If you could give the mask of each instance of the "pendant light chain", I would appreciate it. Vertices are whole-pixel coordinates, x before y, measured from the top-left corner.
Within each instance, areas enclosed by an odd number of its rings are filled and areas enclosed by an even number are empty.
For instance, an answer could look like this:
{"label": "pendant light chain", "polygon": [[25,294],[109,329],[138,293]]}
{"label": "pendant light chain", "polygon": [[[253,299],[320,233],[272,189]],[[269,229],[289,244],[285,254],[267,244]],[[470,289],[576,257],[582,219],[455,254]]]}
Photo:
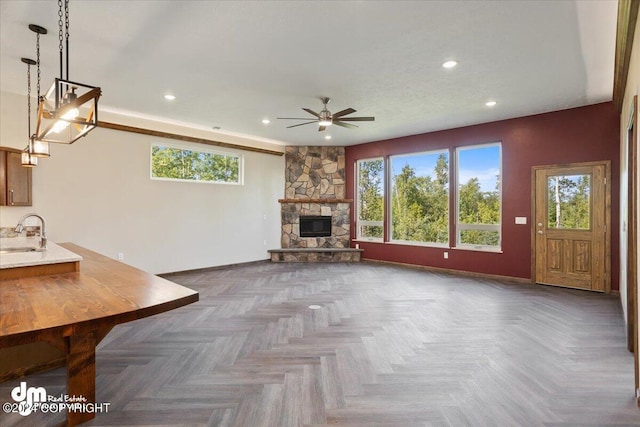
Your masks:
{"label": "pendant light chain", "polygon": [[59,43],[60,75],[60,79],[64,78],[63,77],[63,5],[62,0],[58,0],[58,6],[59,8],[58,13],[59,39]]}
{"label": "pendant light chain", "polygon": [[65,6],[65,29],[66,49],[66,80],[69,80],[69,0],[64,0]]}
{"label": "pendant light chain", "polygon": [[31,105],[31,73],[30,69],[31,65],[27,63],[28,91],[28,135],[30,139],[31,137]]}
{"label": "pendant light chain", "polygon": [[37,100],[39,104],[41,101],[41,91],[40,82],[41,78],[40,61],[40,34],[36,32],[36,45],[37,67]]}

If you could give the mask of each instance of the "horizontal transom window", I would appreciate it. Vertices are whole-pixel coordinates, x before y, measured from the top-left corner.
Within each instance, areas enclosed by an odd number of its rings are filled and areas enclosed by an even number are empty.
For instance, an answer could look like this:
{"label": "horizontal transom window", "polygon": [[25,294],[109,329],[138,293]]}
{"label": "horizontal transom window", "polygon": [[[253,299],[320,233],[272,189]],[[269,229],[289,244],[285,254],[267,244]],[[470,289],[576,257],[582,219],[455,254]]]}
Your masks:
{"label": "horizontal transom window", "polygon": [[234,184],[242,184],[242,169],[243,159],[241,155],[207,150],[160,144],[153,144],[151,148],[151,179]]}

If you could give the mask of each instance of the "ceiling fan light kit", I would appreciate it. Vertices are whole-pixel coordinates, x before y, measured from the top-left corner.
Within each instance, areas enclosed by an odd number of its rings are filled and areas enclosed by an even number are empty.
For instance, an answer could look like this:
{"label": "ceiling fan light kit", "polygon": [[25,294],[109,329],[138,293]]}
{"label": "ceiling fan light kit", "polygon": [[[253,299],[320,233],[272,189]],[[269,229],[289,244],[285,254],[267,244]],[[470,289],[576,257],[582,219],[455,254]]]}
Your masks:
{"label": "ceiling fan light kit", "polygon": [[356,112],[356,110],[352,108],[345,109],[333,114],[328,110],[327,105],[330,101],[330,98],[326,97],[321,97],[320,99],[323,104],[323,109],[318,113],[308,108],[301,108],[306,112],[315,117],[315,119],[307,118],[298,118],[278,117],[278,119],[289,120],[306,120],[306,122],[288,126],[286,128],[292,128],[318,122],[318,131],[321,132],[325,130],[328,126],[335,125],[351,129],[359,127],[355,125],[347,122],[352,121],[374,121],[375,117],[344,117],[348,115]]}

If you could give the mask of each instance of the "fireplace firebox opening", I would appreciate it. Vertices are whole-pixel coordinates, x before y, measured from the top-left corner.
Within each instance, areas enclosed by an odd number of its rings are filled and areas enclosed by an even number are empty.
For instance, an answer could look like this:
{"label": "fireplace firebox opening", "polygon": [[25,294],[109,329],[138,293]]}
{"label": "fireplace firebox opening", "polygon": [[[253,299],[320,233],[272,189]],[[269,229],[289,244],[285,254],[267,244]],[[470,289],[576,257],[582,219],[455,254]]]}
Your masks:
{"label": "fireplace firebox opening", "polygon": [[332,216],[300,216],[300,237],[327,237],[332,235]]}

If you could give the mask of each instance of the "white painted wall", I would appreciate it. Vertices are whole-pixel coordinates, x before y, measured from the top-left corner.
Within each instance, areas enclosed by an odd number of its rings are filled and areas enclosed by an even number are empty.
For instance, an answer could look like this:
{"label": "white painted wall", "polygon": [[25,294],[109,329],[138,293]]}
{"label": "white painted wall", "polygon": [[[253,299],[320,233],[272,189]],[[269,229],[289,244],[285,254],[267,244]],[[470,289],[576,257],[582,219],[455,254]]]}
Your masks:
{"label": "white painted wall", "polygon": [[[53,145],[51,158],[42,159],[33,172],[33,206],[28,208],[14,207],[0,207],[0,226],[13,226],[23,214],[33,211],[45,216],[49,240],[56,242],[73,242],[113,258],[124,253],[124,262],[153,273],[160,273],[225,265],[267,259],[267,249],[280,248],[280,207],[277,200],[284,195],[284,157],[245,151],[218,149],[244,155],[244,186],[150,180],[150,146],[154,141],[196,147],[200,145],[99,128],[72,145]],[[0,96],[0,145],[24,149],[27,140],[26,97],[2,92]],[[101,114],[103,120],[235,143],[285,151],[283,147],[218,135],[145,120]]]}

